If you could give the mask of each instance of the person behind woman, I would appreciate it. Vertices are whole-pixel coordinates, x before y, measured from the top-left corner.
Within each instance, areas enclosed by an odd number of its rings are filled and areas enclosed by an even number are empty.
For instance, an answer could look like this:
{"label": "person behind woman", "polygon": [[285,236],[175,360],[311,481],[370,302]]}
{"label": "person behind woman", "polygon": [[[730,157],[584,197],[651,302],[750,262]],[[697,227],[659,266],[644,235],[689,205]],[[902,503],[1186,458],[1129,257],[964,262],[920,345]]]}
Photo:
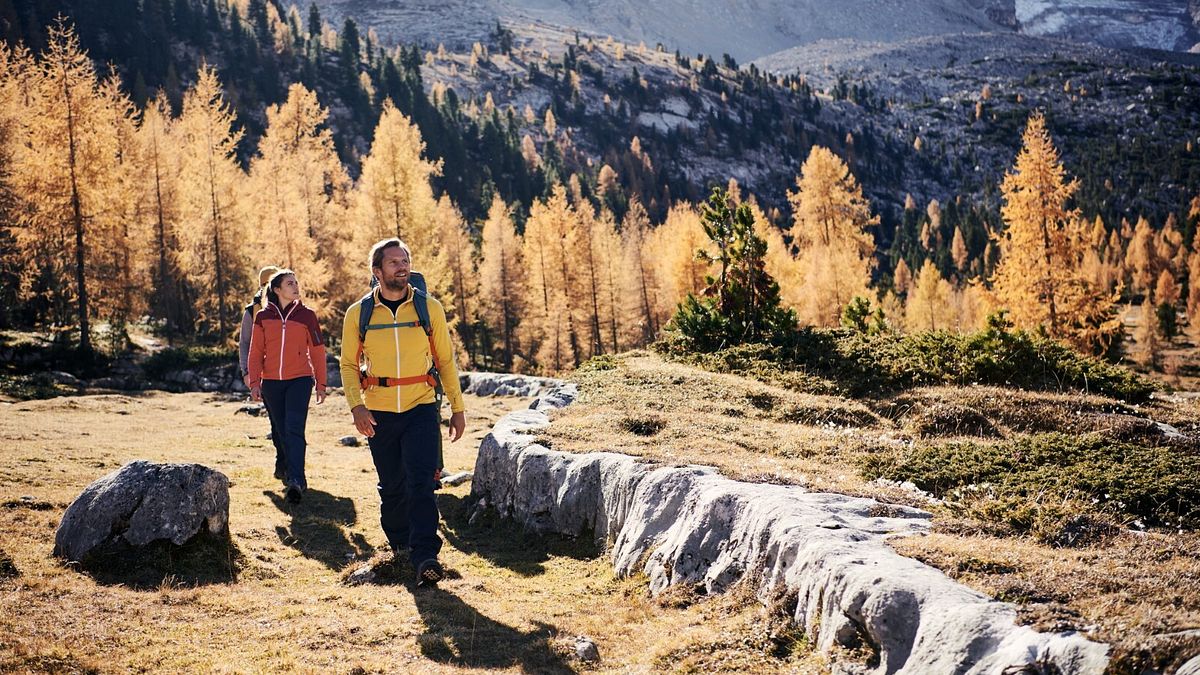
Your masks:
{"label": "person behind woman", "polygon": [[[281,269],[271,264],[262,268],[259,272],[259,287],[252,299],[245,307],[243,312],[239,334],[239,367],[243,382],[248,382],[248,359],[255,315],[264,305],[266,292],[269,288],[268,284],[271,277]],[[286,480],[286,462],[281,431],[275,427],[275,422],[268,412],[271,430],[271,439],[276,451],[274,477],[279,480]]]}
{"label": "person behind woman", "polygon": [[293,504],[299,502],[307,488],[305,469],[306,440],[305,429],[310,398],[315,384],[317,404],[323,403],[326,393],[326,357],[321,331],[315,313],[300,302],[300,288],[295,273],[285,269],[274,274],[268,282],[267,306],[255,315],[249,354],[247,383],[255,400],[263,400],[274,426],[282,433],[286,466],[286,499]]}

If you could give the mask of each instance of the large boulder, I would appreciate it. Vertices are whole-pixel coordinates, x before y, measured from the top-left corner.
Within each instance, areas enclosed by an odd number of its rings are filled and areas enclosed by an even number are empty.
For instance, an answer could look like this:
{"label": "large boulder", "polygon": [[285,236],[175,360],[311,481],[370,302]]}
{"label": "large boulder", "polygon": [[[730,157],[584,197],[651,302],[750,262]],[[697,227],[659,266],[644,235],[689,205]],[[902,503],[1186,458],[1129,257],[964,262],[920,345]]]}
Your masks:
{"label": "large boulder", "polygon": [[111,551],[135,549],[166,540],[180,547],[198,534],[228,535],[229,479],[220,472],[198,464],[158,464],[138,459],[90,484],[66,510],[55,536],[54,555],[69,561],[84,562],[91,556]]}
{"label": "large boulder", "polygon": [[575,454],[553,451],[535,442],[535,433],[550,423],[546,411],[571,403],[577,391],[569,383],[540,397],[533,409],[512,413],[501,419],[480,446],[471,493],[479,511],[489,507],[532,530],[574,536],[590,534],[607,547],[618,575],[646,574],[653,594],[676,585],[716,594],[744,581],[764,604],[784,600],[791,616],[821,652],[864,648],[874,655],[864,663],[834,662],[834,672],[873,673],[991,673],[1012,672],[1101,673],[1108,664],[1108,647],[1072,633],[1042,633],[1018,624],[1016,609],[956,583],[934,568],[897,554],[885,541],[889,537],[928,532],[931,514],[914,508],[882,504],[870,499],[811,492],[801,487],[737,482],[702,467],[655,467],[626,455],[608,452]]}

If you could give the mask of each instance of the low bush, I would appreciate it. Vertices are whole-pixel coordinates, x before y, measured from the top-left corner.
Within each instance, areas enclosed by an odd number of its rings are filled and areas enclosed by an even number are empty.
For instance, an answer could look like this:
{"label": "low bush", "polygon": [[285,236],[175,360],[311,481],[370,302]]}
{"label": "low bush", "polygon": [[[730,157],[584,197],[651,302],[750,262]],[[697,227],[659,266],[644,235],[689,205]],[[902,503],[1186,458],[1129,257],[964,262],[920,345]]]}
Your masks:
{"label": "low bush", "polygon": [[848,329],[800,328],[786,345],[742,345],[708,353],[690,351],[693,342],[671,338],[656,345],[661,354],[715,371],[735,373],[782,385],[790,377],[799,379],[789,387],[819,394],[830,388],[851,396],[880,396],[919,386],[983,384],[1053,391],[1070,390],[1095,393],[1132,402],[1147,401],[1154,388],[1150,381],[1122,367],[1074,351],[1067,345],[1027,331],[1009,329],[997,320],[988,329],[967,335],[939,331],[904,334],[889,332],[872,335]]}
{"label": "low bush", "polygon": [[862,457],[857,461],[864,478],[909,481],[968,516],[1030,534],[1051,543],[1071,543],[1081,537],[1071,532],[1084,529],[1077,517],[1086,512],[1136,525],[1188,529],[1200,528],[1200,453],[1167,446],[1144,446],[1107,440],[1099,435],[1038,434],[995,444],[968,441],[890,450]]}

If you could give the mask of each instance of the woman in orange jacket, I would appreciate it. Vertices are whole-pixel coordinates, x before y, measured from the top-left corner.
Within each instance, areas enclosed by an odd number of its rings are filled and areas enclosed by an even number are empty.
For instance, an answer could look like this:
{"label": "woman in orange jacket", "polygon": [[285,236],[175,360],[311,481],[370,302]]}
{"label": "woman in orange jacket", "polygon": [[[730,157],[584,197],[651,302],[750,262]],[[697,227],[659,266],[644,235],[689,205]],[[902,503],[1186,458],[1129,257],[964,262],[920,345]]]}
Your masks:
{"label": "woman in orange jacket", "polygon": [[317,404],[323,403],[326,395],[326,359],[321,330],[315,313],[300,301],[300,287],[294,271],[284,269],[273,275],[268,284],[266,307],[255,314],[251,339],[246,383],[254,400],[264,400],[273,426],[282,432],[287,466],[285,479],[287,500],[292,503],[299,502],[307,488],[304,466],[306,450],[305,429],[310,398],[315,386]]}

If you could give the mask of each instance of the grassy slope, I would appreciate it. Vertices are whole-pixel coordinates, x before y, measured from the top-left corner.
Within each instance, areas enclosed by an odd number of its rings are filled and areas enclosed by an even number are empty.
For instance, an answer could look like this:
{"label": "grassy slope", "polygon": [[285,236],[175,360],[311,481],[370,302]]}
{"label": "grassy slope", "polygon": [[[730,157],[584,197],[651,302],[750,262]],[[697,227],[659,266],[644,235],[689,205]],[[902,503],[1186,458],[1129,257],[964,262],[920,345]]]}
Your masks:
{"label": "grassy slope", "polygon": [[[343,400],[336,396],[310,414],[308,467],[311,490],[301,506],[286,505],[270,472],[272,461],[266,420],[234,413],[240,405],[206,395],[149,393],[143,396],[85,396],[0,405],[0,672],[220,671],[224,672],[571,671],[720,670],[825,672],[825,660],[810,653],[800,637],[763,619],[763,610],[734,596],[699,601],[679,594],[651,601],[643,579],[615,579],[606,557],[584,543],[526,536],[501,523],[468,524],[462,506],[469,484],[442,492],[444,559],[453,576],[434,591],[412,588],[405,570],[370,586],[346,586],[341,580],[364,559],[386,568],[389,557],[374,550],[385,542],[378,525],[374,473],[367,448],[342,448],[335,440],[351,430]],[[234,580],[209,584],[186,568],[151,582],[117,572],[104,580],[58,565],[50,555],[56,523],[66,505],[91,481],[136,458],[205,463],[231,478],[231,530],[239,569]],[[471,468],[479,441],[500,414],[527,405],[528,400],[468,398],[469,437],[446,448],[450,471]],[[573,657],[573,638],[581,633],[597,641],[603,662],[588,667]],[[19,575],[6,575],[8,556]]]}

